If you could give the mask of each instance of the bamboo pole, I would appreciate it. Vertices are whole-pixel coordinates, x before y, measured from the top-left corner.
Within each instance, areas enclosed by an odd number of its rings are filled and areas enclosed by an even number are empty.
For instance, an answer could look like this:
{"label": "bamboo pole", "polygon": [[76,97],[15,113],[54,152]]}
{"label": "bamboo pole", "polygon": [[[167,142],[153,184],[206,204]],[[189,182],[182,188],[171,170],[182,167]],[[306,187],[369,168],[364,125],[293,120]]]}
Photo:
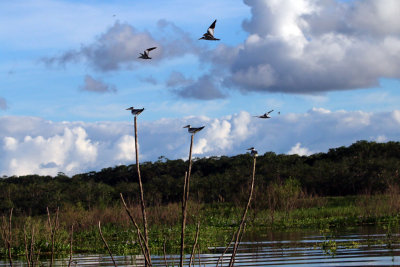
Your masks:
{"label": "bamboo pole", "polygon": [[180,266],[182,267],[184,262],[184,253],[185,241],[184,243],[185,237],[186,220],[187,204],[189,196],[190,180],[190,179],[192,163],[192,151],[194,136],[192,133],[191,138],[190,148],[189,155],[189,162],[188,171],[186,175],[185,173],[184,188],[183,193],[182,214],[182,222],[181,237],[180,258]]}
{"label": "bamboo pole", "polygon": [[255,177],[256,157],[255,155],[253,158],[253,171],[251,184],[249,192],[249,196],[248,199],[247,204],[243,212],[242,218],[239,227],[238,231],[237,231],[234,245],[233,250],[230,261],[229,266],[233,266],[235,259],[235,258],[240,241],[241,236],[243,233],[243,229],[245,224],[246,218],[247,213],[251,203],[254,186]]}
{"label": "bamboo pole", "polygon": [[137,115],[135,115],[134,118],[134,122],[135,142],[135,146],[136,164],[138,177],[140,192],[140,197],[142,213],[143,220],[144,236],[144,241],[147,252],[148,262],[149,266],[152,266],[151,262],[150,251],[148,245],[148,232],[147,219],[145,206],[143,188],[140,171],[139,161],[138,144],[137,123]]}

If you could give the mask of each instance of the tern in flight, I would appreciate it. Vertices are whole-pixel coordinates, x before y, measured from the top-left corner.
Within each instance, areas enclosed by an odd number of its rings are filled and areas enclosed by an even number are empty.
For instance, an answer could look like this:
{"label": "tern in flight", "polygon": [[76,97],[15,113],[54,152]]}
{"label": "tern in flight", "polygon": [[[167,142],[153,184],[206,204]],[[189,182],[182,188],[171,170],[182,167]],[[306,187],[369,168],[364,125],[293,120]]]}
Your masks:
{"label": "tern in flight", "polygon": [[131,107],[126,109],[127,110],[131,110],[131,113],[136,116],[143,112],[144,110],[144,108],[140,109],[134,109],[134,107]]}
{"label": "tern in flight", "polygon": [[270,113],[274,111],[275,110],[270,110],[270,111],[263,114],[264,115],[256,116],[252,116],[254,117],[263,118],[261,119],[266,119],[271,118],[269,115]]}
{"label": "tern in flight", "polygon": [[202,130],[205,126],[194,128],[196,127],[192,127],[189,125],[182,127],[184,128],[188,128],[188,132],[192,134],[194,134]]}
{"label": "tern in flight", "polygon": [[258,152],[253,148],[255,147],[251,147],[251,148],[246,149],[251,151],[250,152],[250,153],[252,157],[257,157],[258,156]]}
{"label": "tern in flight", "polygon": [[149,57],[149,52],[152,50],[156,49],[158,47],[152,47],[147,49],[142,53],[139,54],[141,55],[137,58],[147,59],[151,59],[151,57]]}
{"label": "tern in flight", "polygon": [[215,20],[210,26],[205,34],[203,34],[203,37],[199,38],[199,40],[204,39],[204,40],[208,40],[217,41],[221,39],[219,39],[214,37],[214,30],[216,23],[217,20]]}

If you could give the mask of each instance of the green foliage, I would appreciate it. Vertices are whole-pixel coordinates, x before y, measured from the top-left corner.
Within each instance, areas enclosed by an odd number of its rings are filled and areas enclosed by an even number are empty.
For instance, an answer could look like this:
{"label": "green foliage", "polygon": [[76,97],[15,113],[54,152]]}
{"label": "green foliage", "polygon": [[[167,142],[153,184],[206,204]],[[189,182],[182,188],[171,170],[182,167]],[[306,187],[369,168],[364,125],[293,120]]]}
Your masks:
{"label": "green foliage", "polygon": [[[294,155],[277,155],[269,151],[257,159],[256,185],[253,205],[258,208],[270,207],[281,210],[289,210],[298,204],[298,201],[307,201],[297,195],[305,192],[322,196],[331,196],[384,193],[391,186],[399,186],[400,142],[379,143],[360,141],[350,146],[331,149],[326,153],[319,153],[307,157]],[[139,196],[136,168],[134,165],[126,166],[122,165],[103,169],[101,171],[78,174],[70,178],[60,172],[56,177],[32,175],[0,179],[0,213],[4,213],[14,206],[16,214],[36,215],[45,214],[46,205],[52,209],[79,204],[82,208],[89,210],[95,207],[106,207],[119,202],[119,192],[127,196],[127,201],[137,203]],[[202,203],[212,203],[229,202],[237,205],[243,202],[247,195],[251,166],[251,157],[247,154],[230,157],[223,156],[197,159],[192,169],[191,189],[191,198]],[[188,163],[182,160],[171,160],[163,158],[153,163],[148,161],[140,165],[145,194],[146,204],[151,206],[181,201],[184,174]],[[400,201],[394,200],[393,204],[400,210]],[[272,200],[270,195],[275,195]]]}
{"label": "green foliage", "polygon": [[290,178],[286,180],[282,183],[283,182],[272,182],[268,187],[266,194],[268,195],[269,203],[269,208],[275,210],[281,210],[288,211],[292,209],[296,206],[296,203],[299,199],[303,193],[301,187],[300,182],[296,179],[290,177]]}

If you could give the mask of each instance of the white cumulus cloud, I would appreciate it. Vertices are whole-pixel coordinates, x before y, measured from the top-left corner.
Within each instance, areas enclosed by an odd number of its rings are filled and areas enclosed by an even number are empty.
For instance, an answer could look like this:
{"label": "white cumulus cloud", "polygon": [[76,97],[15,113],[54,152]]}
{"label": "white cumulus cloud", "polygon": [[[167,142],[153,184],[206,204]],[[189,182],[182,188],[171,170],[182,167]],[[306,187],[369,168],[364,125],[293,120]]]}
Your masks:
{"label": "white cumulus cloud", "polygon": [[215,65],[220,66],[217,60],[221,60],[222,55],[231,55],[225,66],[228,70],[224,78],[223,84],[228,87],[238,88],[242,91],[264,91],[298,93],[322,92],[336,90],[344,90],[377,86],[381,78],[400,78],[400,16],[396,16],[400,11],[400,2],[395,0],[363,0],[347,1],[329,0],[325,1],[303,0],[243,0],[251,9],[251,17],[243,22],[243,28],[248,34],[247,39],[236,47],[220,46],[214,53],[211,59]]}
{"label": "white cumulus cloud", "polygon": [[[138,126],[139,157],[141,161],[155,161],[160,155],[171,159],[188,158],[190,139],[190,134],[182,126],[190,124],[194,127],[205,126],[203,130],[197,133],[194,138],[193,157],[199,157],[244,154],[247,148],[254,146],[260,154],[268,152],[308,155],[313,153],[326,151],[330,148],[351,144],[359,140],[376,141],[380,142],[400,140],[400,111],[375,113],[359,111],[334,111],[318,108],[314,108],[305,113],[275,115],[265,120],[253,117],[245,111],[219,118],[193,117],[161,119],[156,121],[139,121]],[[70,175],[125,164],[135,164],[135,145],[132,122],[54,122],[35,117],[2,116],[0,122],[0,175],[23,175],[27,174],[56,175],[58,171]]]}
{"label": "white cumulus cloud", "polygon": [[290,151],[287,152],[287,154],[291,155],[296,154],[300,156],[307,156],[312,154],[312,152],[308,149],[305,147],[301,147],[301,143],[296,143],[296,145],[291,148]]}

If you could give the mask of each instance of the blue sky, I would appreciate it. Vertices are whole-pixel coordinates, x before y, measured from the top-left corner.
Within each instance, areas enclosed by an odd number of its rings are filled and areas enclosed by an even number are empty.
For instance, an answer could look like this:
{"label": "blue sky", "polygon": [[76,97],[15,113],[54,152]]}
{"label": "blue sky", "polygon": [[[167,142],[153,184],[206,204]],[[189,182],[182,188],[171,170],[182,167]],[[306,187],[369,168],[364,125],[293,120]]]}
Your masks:
{"label": "blue sky", "polygon": [[[78,1],[21,0],[0,2],[0,147],[0,175],[17,175],[34,173],[55,175],[59,170],[71,174],[122,164],[130,164],[134,159],[131,128],[132,118],[125,108],[131,106],[147,108],[139,117],[143,124],[140,151],[142,160],[155,160],[163,154],[171,158],[186,158],[188,135],[180,128],[185,124],[205,124],[207,130],[199,134],[195,145],[197,156],[232,155],[245,152],[245,148],[254,145],[261,152],[309,154],[326,150],[331,147],[346,145],[361,139],[380,142],[399,140],[400,64],[400,3],[396,0],[315,1],[301,0],[186,1],[180,0],[160,1]],[[216,18],[215,37],[222,39],[217,42],[198,40]],[[153,45],[158,47],[151,52],[152,60],[137,59],[140,52]],[[260,121],[251,116],[261,114],[274,108],[273,119]]]}

